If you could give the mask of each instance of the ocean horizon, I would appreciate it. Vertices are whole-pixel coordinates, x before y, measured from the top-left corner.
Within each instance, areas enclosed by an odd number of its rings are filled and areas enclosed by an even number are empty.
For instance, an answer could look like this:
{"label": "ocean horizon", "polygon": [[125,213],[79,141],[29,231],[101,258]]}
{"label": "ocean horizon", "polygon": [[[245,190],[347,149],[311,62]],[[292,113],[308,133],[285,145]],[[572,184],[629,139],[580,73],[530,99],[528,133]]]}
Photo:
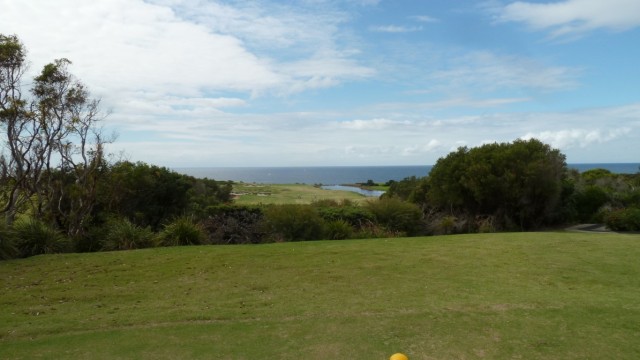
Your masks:
{"label": "ocean horizon", "polygon": [[[207,178],[222,181],[229,181],[249,183],[282,184],[311,184],[334,185],[362,183],[371,180],[377,183],[382,183],[392,180],[398,181],[411,176],[423,177],[428,175],[433,165],[419,165],[415,166],[326,166],[304,167],[194,167],[172,168],[174,171],[199,178]],[[579,164],[568,164],[568,167],[582,172],[593,169],[602,168],[618,174],[634,174],[639,172],[640,163],[583,163]]]}

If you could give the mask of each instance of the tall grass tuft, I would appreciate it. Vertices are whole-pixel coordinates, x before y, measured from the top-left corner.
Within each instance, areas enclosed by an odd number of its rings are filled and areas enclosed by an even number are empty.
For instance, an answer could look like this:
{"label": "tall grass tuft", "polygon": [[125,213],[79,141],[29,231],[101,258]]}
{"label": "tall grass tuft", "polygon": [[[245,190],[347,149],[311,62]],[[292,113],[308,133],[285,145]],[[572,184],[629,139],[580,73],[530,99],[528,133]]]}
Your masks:
{"label": "tall grass tuft", "polygon": [[207,238],[207,235],[203,227],[197,223],[190,217],[183,216],[176,219],[172,222],[166,225],[159,235],[159,241],[161,245],[166,246],[197,245],[205,243]]}
{"label": "tall grass tuft", "polygon": [[154,234],[149,227],[144,228],[136,225],[126,219],[110,219],[105,226],[105,237],[103,246],[104,250],[128,250],[155,247],[156,245]]}
{"label": "tall grass tuft", "polygon": [[344,220],[340,219],[339,220],[327,221],[324,232],[327,239],[334,240],[339,240],[348,239],[352,237],[353,233],[353,228],[350,223]]}
{"label": "tall grass tuft", "polygon": [[39,220],[30,218],[31,219],[20,220],[14,224],[12,234],[20,256],[25,257],[33,256],[43,254],[50,254],[71,251],[71,243],[69,239],[52,227]]}

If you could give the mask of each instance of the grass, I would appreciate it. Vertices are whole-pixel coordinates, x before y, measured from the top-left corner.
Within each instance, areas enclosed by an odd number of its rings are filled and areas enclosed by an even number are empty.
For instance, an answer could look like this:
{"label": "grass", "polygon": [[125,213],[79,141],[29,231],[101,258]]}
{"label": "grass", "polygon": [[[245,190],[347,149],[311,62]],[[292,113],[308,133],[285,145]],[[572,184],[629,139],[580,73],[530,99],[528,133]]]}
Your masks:
{"label": "grass", "polygon": [[52,255],[0,262],[0,359],[64,358],[85,359],[143,358],[147,359],[205,358],[226,359],[385,359],[395,352],[404,352],[413,359],[640,359],[640,235],[557,233],[486,234],[417,238],[291,243],[244,246],[202,246],[163,248],[105,253]]}
{"label": "grass", "polygon": [[355,202],[364,202],[371,199],[359,194],[353,192],[345,191],[326,190],[309,185],[299,184],[288,184],[284,185],[278,184],[257,184],[235,183],[233,188],[234,192],[243,194],[233,202],[240,205],[271,204],[309,204],[315,201],[324,200],[333,200],[340,201],[346,199]]}

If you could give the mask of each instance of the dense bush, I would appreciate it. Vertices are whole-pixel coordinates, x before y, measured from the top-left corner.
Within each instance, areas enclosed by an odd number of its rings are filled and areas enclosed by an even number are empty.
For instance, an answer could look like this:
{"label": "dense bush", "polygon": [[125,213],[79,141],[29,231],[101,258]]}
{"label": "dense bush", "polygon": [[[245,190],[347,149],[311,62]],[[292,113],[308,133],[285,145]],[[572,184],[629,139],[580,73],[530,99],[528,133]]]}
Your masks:
{"label": "dense bush", "polygon": [[237,206],[225,206],[207,207],[208,218],[203,220],[202,224],[208,235],[208,243],[213,244],[252,244],[264,242],[265,236],[262,223],[263,214],[261,209],[257,207]]}
{"label": "dense bush", "polygon": [[566,174],[566,165],[564,155],[537,140],[533,139],[528,141],[517,140],[512,143],[489,144],[470,149],[463,147],[438,160],[430,172],[427,197],[430,204],[444,211],[453,211],[457,213],[467,213],[473,216],[495,215],[505,229],[514,226],[520,229],[533,229],[559,221],[562,208],[563,180]]}
{"label": "dense bush", "polygon": [[98,203],[95,210],[103,216],[107,214],[111,216],[124,217],[136,224],[142,226],[150,226],[154,231],[158,231],[162,226],[172,219],[187,214],[193,214],[197,216],[203,216],[207,207],[230,201],[231,183],[220,184],[211,179],[199,179],[175,172],[169,169],[140,162],[134,163],[124,161],[111,165],[101,178],[98,188]]}
{"label": "dense bush", "polygon": [[265,209],[263,221],[263,228],[273,241],[292,241],[315,240],[323,239],[325,223],[318,213],[315,208],[309,205],[299,205],[288,204],[284,205],[272,205]]}
{"label": "dense bush", "polygon": [[154,234],[149,227],[141,227],[134,224],[126,219],[119,218],[117,219],[110,219],[104,226],[105,237],[103,243],[104,250],[126,250],[147,248],[156,246],[156,243]]}
{"label": "dense bush", "polygon": [[160,245],[166,246],[199,245],[205,243],[207,239],[207,236],[203,227],[197,223],[190,217],[183,216],[176,219],[172,222],[165,226],[163,230],[158,235]]}
{"label": "dense bush", "polygon": [[71,242],[56,229],[36,219],[29,218],[24,220],[17,221],[13,226],[13,234],[16,246],[21,257],[27,257],[42,254],[50,254],[71,251]]}
{"label": "dense bush", "polygon": [[334,221],[344,221],[351,225],[351,226],[358,227],[373,220],[374,216],[370,210],[366,208],[350,202],[344,202],[340,203],[333,201],[328,201],[323,201],[314,203],[313,206],[324,220],[329,222]]}
{"label": "dense bush", "polygon": [[348,239],[353,236],[353,228],[351,224],[344,220],[339,219],[326,222],[325,229],[324,231],[326,239],[331,240],[337,240]]}
{"label": "dense bush", "polygon": [[15,244],[14,238],[8,226],[7,226],[0,222],[0,260],[4,260],[14,258],[18,256],[18,249]]}
{"label": "dense bush", "polygon": [[616,231],[640,231],[640,208],[628,208],[626,209],[612,210],[605,215],[605,223],[609,229]]}
{"label": "dense bush", "polygon": [[389,189],[382,196],[382,198],[396,197],[406,201],[412,202],[420,205],[427,202],[427,196],[429,185],[428,177],[420,177],[411,176],[399,181],[388,181]]}
{"label": "dense bush", "polygon": [[606,191],[602,188],[594,185],[590,185],[580,191],[577,191],[573,196],[573,204],[575,209],[577,220],[585,222],[594,221],[594,217],[600,208],[609,202],[610,198]]}
{"label": "dense bush", "polygon": [[422,220],[422,212],[417,205],[403,201],[397,198],[383,198],[377,201],[371,201],[367,203],[367,208],[373,215],[377,223],[384,226],[391,231],[400,232],[410,236],[422,233],[424,228]]}

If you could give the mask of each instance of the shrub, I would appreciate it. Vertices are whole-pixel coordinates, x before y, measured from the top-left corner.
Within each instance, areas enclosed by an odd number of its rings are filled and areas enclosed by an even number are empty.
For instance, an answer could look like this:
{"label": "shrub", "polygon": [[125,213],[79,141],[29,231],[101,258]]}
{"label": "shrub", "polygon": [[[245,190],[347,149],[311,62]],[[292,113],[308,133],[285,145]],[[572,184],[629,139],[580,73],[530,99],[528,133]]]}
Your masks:
{"label": "shrub", "polygon": [[640,231],[640,209],[636,208],[626,208],[628,209],[613,210],[605,215],[605,223],[609,229],[616,231]]}
{"label": "shrub", "polygon": [[334,240],[339,240],[351,238],[353,231],[351,224],[344,220],[333,220],[335,221],[330,221],[326,223],[325,231],[325,235],[327,239]]}
{"label": "shrub", "polygon": [[422,218],[422,212],[418,206],[412,203],[405,202],[397,198],[394,197],[390,198],[383,198],[377,201],[371,201],[367,203],[367,208],[373,215],[377,222],[392,231],[404,232],[408,235],[416,235],[422,232],[423,225]]}
{"label": "shrub", "polygon": [[299,205],[287,204],[285,205],[273,205],[267,208],[264,213],[263,228],[267,234],[272,237],[272,240],[279,241],[291,241],[314,240],[322,239],[323,235],[324,221],[313,207],[308,205]]}
{"label": "shrub", "polygon": [[387,238],[398,237],[404,234],[397,231],[390,230],[385,227],[375,223],[372,220],[371,222],[363,223],[352,236],[352,238],[361,239]]}
{"label": "shrub", "polygon": [[105,236],[103,247],[104,250],[127,250],[153,247],[156,245],[153,233],[149,227],[143,228],[136,225],[125,219],[111,219],[106,224],[104,228]]}
{"label": "shrub", "polygon": [[320,207],[316,204],[313,205],[317,208],[318,213],[324,220],[329,222],[334,221],[341,220],[345,221],[351,225],[356,227],[374,220],[374,216],[371,211],[358,205],[348,204],[344,204],[336,206],[326,207]]}
{"label": "shrub", "polygon": [[183,216],[166,225],[158,237],[161,245],[166,246],[196,245],[203,244],[207,238],[204,228],[199,224],[195,223],[192,218]]}
{"label": "shrub", "polygon": [[13,227],[13,234],[17,248],[21,257],[27,257],[42,254],[48,254],[65,252],[71,250],[71,244],[68,238],[67,238],[55,229],[36,219],[28,219],[16,222]]}
{"label": "shrub", "polygon": [[441,220],[439,224],[439,226],[444,233],[445,234],[451,234],[455,228],[457,217],[449,215],[451,216],[444,216]]}
{"label": "shrub", "polygon": [[609,201],[609,196],[603,188],[595,186],[587,186],[586,188],[574,195],[575,207],[577,214],[578,220],[583,221],[593,221],[599,209]]}
{"label": "shrub", "polygon": [[256,207],[238,206],[225,206],[212,207],[208,208],[209,218],[203,221],[203,226],[208,235],[208,242],[212,244],[244,244],[259,243],[263,242],[264,236],[264,232],[261,225],[263,214],[261,209]]}
{"label": "shrub", "polygon": [[13,237],[9,228],[2,223],[0,223],[0,260],[12,259],[18,256],[18,248],[17,248]]}

